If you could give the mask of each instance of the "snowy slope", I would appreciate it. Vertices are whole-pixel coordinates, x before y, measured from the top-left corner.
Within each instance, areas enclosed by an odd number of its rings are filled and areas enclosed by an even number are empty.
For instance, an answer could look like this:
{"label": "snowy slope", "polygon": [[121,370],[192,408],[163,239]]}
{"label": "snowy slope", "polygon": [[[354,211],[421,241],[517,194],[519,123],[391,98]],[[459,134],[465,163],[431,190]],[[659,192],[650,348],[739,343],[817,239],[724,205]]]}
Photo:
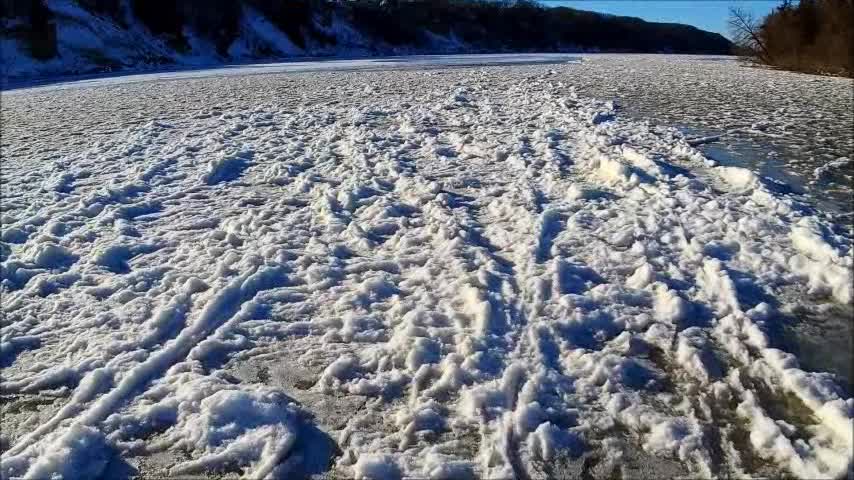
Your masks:
{"label": "snowy slope", "polygon": [[[842,393],[832,375],[803,371],[796,357],[777,348],[773,334],[785,311],[802,304],[849,304],[852,300],[852,242],[845,232],[794,198],[781,194],[748,169],[714,166],[676,130],[622,119],[611,104],[580,96],[562,81],[572,65],[420,71],[324,73],[193,79],[5,95],[3,107],[24,116],[30,102],[100,107],[125,123],[90,124],[77,147],[50,144],[50,130],[4,147],[12,161],[4,164],[2,253],[4,426],[2,476],[83,478],[115,473],[123,463],[148,475],[241,472],[251,478],[293,478],[330,469],[345,478],[637,477],[645,473],[699,477],[791,474],[803,478],[838,478],[852,466],[852,400]],[[30,160],[47,150],[55,161],[44,166]]]}
{"label": "snowy slope", "polygon": [[112,72],[123,70],[143,71],[171,66],[210,66],[226,63],[279,60],[288,58],[316,56],[357,57],[427,53],[461,52],[474,49],[452,38],[433,36],[433,44],[420,47],[399,48],[369,39],[343,20],[334,17],[329,25],[317,24],[316,29],[335,42],[324,43],[310,37],[303,38],[307,45],[303,49],[261,14],[247,5],[243,5],[237,36],[224,53],[220,53],[210,41],[185,27],[184,33],[188,40],[187,49],[179,51],[169,45],[160,37],[152,33],[125,9],[128,26],[119,25],[113,19],[95,14],[81,7],[72,0],[50,0],[46,3],[55,16],[58,55],[48,60],[33,59],[23,42],[12,37],[0,37],[4,62],[3,75],[15,79],[60,75]]}
{"label": "snowy slope", "polygon": [[24,43],[12,37],[1,37],[4,60],[4,75],[14,78],[113,71],[120,69],[144,70],[170,65],[192,66],[299,56],[304,56],[308,53],[293,44],[292,40],[251,7],[243,6],[239,35],[229,49],[226,56],[220,55],[211,43],[187,28],[184,32],[189,44],[186,51],[178,51],[149,30],[131,14],[129,6],[124,5],[123,14],[128,26],[118,24],[114,19],[85,10],[75,0],[49,0],[45,3],[55,17],[58,55],[54,58],[42,61],[31,58]]}
{"label": "snowy slope", "polygon": [[[730,44],[723,36],[683,25],[656,23],[559,8],[534,8],[529,4],[478,2],[392,2],[342,2],[298,2],[289,7],[279,2],[240,0],[221,2],[205,1],[152,3],[136,0],[48,0],[16,4],[0,13],[0,50],[3,56],[3,75],[13,79],[78,74],[265,61],[310,56],[360,57],[421,54],[552,51],[578,51],[582,48],[648,52],[671,51],[682,53],[728,53]],[[610,38],[602,39],[594,30],[608,31]]]}
{"label": "snowy slope", "polygon": [[42,61],[32,58],[21,41],[12,37],[1,37],[4,66],[3,75],[11,77],[27,77],[57,74],[70,74],[97,71],[106,71],[114,68],[133,67],[144,68],[155,65],[165,59],[173,58],[173,52],[165,44],[146,32],[143,27],[135,23],[128,28],[122,28],[111,19],[95,15],[81,7],[72,0],[51,0],[46,3],[55,16],[58,55],[51,59]]}

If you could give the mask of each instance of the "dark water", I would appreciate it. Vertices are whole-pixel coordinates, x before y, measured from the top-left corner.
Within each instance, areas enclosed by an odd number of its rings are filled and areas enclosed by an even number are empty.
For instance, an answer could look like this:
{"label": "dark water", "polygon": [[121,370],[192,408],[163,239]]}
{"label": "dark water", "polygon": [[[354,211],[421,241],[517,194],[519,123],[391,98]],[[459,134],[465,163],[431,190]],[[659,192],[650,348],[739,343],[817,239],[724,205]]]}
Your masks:
{"label": "dark water", "polygon": [[[787,160],[792,154],[786,146],[776,146],[762,139],[726,138],[696,146],[705,156],[723,166],[736,166],[751,169],[763,177],[779,184],[779,191],[794,195],[800,200],[821,210],[835,215],[840,222],[849,222],[854,211],[851,189],[845,186],[851,182],[845,175],[851,175],[850,169],[854,166],[854,162],[840,168],[832,168],[818,177],[814,174],[815,169],[793,167]],[[712,133],[683,128],[687,136],[703,137]]]}

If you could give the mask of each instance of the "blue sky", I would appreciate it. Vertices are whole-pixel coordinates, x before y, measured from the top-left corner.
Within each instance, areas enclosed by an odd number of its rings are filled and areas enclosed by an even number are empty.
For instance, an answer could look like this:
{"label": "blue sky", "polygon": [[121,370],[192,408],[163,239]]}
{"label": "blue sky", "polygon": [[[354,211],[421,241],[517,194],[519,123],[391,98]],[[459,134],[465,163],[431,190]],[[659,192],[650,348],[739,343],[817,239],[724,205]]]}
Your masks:
{"label": "blue sky", "polygon": [[538,0],[543,4],[549,6],[567,6],[573,8],[625,16],[637,17],[650,21],[681,23],[690,24],[702,29],[716,32],[726,35],[728,30],[726,25],[729,7],[736,6],[744,8],[754,13],[757,18],[761,18],[782,2],[780,0]]}

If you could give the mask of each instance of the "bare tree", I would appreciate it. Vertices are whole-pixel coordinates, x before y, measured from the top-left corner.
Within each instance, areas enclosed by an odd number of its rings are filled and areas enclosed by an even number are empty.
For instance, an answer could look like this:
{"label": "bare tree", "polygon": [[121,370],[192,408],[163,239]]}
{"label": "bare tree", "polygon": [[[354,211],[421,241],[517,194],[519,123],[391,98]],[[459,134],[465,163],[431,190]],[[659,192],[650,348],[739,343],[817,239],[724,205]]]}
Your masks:
{"label": "bare tree", "polygon": [[770,63],[771,58],[767,48],[760,34],[761,24],[750,12],[742,8],[738,7],[729,9],[729,21],[728,19],[729,30],[733,41],[739,50],[745,51],[750,55],[756,57],[765,64]]}

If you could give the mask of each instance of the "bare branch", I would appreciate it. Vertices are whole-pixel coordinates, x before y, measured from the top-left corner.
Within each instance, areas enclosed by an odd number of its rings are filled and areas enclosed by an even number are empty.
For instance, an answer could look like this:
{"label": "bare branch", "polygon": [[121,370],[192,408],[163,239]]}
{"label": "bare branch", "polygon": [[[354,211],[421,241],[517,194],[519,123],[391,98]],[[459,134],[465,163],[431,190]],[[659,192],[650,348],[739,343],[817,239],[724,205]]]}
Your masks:
{"label": "bare branch", "polygon": [[759,24],[750,12],[741,8],[730,8],[729,12],[730,16],[728,21],[729,29],[735,43],[739,46],[753,52],[758,56],[760,60],[766,63],[770,62],[770,55],[766,46],[759,34],[760,27]]}

